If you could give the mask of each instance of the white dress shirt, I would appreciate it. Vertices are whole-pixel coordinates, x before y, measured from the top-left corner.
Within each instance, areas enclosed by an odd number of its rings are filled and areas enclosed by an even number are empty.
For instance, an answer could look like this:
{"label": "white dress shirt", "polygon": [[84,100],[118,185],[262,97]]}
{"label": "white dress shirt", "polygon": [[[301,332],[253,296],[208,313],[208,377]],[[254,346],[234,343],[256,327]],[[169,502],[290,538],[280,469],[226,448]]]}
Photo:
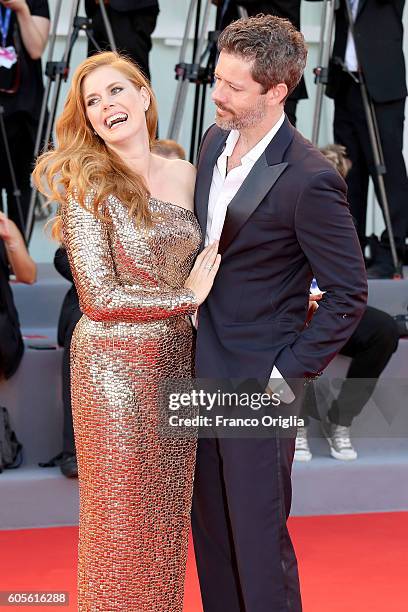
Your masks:
{"label": "white dress shirt", "polygon": [[227,167],[228,157],[231,156],[239,138],[239,131],[235,130],[231,131],[226,141],[224,149],[218,159],[214,168],[209,197],[207,223],[205,241],[205,246],[220,238],[225,220],[228,206],[231,201],[236,194],[256,162],[261,156],[276,134],[284,122],[285,117],[284,112],[281,117],[268,133],[248,152],[241,159],[241,165],[232,169],[227,175]]}
{"label": "white dress shirt", "polygon": [[[228,206],[257,161],[270,143],[284,122],[285,116],[284,112],[277,122],[265,136],[248,152],[241,159],[241,165],[234,168],[227,174],[228,157],[231,156],[239,138],[239,131],[233,129],[227,138],[224,149],[220,155],[214,168],[209,197],[207,223],[205,241],[205,246],[220,238],[224,224]],[[278,369],[274,366],[269,379],[278,379],[278,385],[270,381],[268,386],[274,392],[277,387],[281,387],[281,400],[286,403],[293,401],[294,395],[290,388],[284,381]]]}
{"label": "white dress shirt", "polygon": [[[358,64],[355,46],[354,41],[349,28],[348,34],[346,50],[345,55],[345,64],[347,68],[350,72],[357,72],[358,68]],[[359,0],[350,0],[351,9],[352,13],[353,21],[355,21],[358,9]]]}

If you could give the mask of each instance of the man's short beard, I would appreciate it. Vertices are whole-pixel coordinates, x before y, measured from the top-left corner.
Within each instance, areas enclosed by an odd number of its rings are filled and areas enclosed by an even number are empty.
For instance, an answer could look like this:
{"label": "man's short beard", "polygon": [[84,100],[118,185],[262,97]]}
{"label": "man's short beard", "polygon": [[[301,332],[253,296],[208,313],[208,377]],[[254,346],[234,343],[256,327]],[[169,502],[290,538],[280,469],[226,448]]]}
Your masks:
{"label": "man's short beard", "polygon": [[216,122],[217,126],[224,130],[241,130],[251,128],[260,123],[264,118],[266,114],[266,108],[265,99],[262,97],[256,106],[241,112],[241,115],[234,115],[231,119],[227,119],[220,116],[216,116]]}

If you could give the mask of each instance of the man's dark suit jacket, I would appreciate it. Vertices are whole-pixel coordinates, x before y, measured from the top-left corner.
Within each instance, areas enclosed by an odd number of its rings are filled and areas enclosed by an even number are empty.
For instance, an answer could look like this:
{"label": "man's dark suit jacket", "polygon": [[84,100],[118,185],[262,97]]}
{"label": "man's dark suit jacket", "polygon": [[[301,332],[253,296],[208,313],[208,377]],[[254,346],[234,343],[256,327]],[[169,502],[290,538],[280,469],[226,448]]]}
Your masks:
{"label": "man's dark suit jacket", "polygon": [[[359,244],[347,203],[345,182],[324,157],[286,120],[250,173],[229,205],[219,247],[223,258],[211,293],[199,310],[196,355],[196,376],[204,378],[256,378],[265,385],[275,364],[285,379],[300,379],[318,376],[352,334],[365,309],[367,289],[365,269]],[[204,236],[206,228],[209,193],[215,162],[223,149],[228,133],[213,125],[205,135],[199,157],[195,199],[197,216]],[[317,278],[320,289],[326,293],[309,327],[304,328],[308,304],[310,282],[313,276]]]}
{"label": "man's dark suit jacket", "polygon": [[[360,0],[354,27],[355,31],[355,40],[357,52],[365,78],[368,91],[374,101],[380,103],[403,99],[407,94],[405,64],[403,50],[403,29],[402,18],[405,0]],[[331,67],[329,74],[329,82],[325,93],[330,97],[335,98],[339,92],[338,88],[341,81],[338,77],[341,67],[336,64],[336,57],[344,61],[348,32],[348,22],[345,1],[341,0],[340,6],[336,13],[336,25]]]}

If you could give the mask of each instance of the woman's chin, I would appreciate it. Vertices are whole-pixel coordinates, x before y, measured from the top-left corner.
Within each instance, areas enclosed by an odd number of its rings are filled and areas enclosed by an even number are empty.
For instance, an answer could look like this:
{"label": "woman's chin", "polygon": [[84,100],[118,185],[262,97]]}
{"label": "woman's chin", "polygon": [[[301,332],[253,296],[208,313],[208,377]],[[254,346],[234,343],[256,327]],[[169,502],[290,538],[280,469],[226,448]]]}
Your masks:
{"label": "woman's chin", "polygon": [[126,143],[131,141],[133,136],[124,130],[123,131],[119,129],[117,131],[113,132],[113,131],[108,134],[106,140],[105,138],[105,143],[109,145],[113,145],[126,144]]}

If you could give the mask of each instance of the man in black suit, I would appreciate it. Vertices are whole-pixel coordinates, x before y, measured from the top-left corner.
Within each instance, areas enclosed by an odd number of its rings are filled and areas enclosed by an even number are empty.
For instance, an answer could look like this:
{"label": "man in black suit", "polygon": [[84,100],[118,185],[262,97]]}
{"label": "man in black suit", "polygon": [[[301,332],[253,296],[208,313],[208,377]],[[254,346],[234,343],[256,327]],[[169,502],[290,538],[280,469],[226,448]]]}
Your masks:
{"label": "man in black suit", "polygon": [[[358,78],[358,58],[366,83],[368,92],[373,102],[377,119],[386,168],[385,183],[393,231],[400,257],[403,253],[408,221],[408,183],[406,169],[402,153],[405,98],[407,94],[403,48],[403,29],[402,18],[405,0],[349,0],[354,19],[355,47],[349,33],[349,25],[345,0],[341,0],[336,16],[335,38],[329,75],[329,81],[326,91],[327,95],[334,99],[335,108],[334,123],[334,140],[345,146],[352,165],[347,178],[350,209],[356,221],[358,236],[363,247],[366,242],[366,217],[368,182],[370,175],[373,179],[379,202],[378,186]],[[368,271],[369,277],[384,278],[392,276],[393,268],[387,231],[382,236],[375,263]]]}
{"label": "man in black suit", "polygon": [[[151,36],[155,28],[159,9],[158,0],[109,0],[106,9],[118,51],[122,52],[131,57],[139,66],[150,80],[149,55],[152,45]],[[110,49],[106,31],[99,5],[99,0],[85,0],[85,7],[87,16],[92,18],[94,37],[101,49]],[[95,46],[88,40],[88,56],[96,52]]]}
{"label": "man in black suit", "polygon": [[[224,20],[224,25],[237,18],[237,5],[246,9],[249,16],[254,16],[261,13],[268,14],[287,19],[300,31],[300,10],[301,0],[238,0],[231,3]],[[285,104],[285,113],[293,125],[296,126],[296,113],[298,100],[307,99],[307,92],[304,78],[302,74],[300,82],[289,95]]]}
{"label": "man in black suit", "polygon": [[[364,311],[367,292],[363,258],[346,200],[346,185],[335,169],[284,117],[284,100],[301,79],[307,53],[303,36],[286,21],[270,15],[235,21],[226,28],[218,41],[220,51],[213,99],[217,107],[216,122],[204,135],[200,153],[195,198],[197,215],[206,244],[218,239],[222,261],[209,297],[199,310],[196,351],[196,374],[199,379],[241,381],[257,379],[261,389],[275,389],[276,383],[293,385],[294,394],[284,388],[283,401],[296,400],[282,408],[283,413],[299,400],[305,379],[317,377],[351,335]],[[230,439],[216,431],[213,438],[199,439],[193,505],[193,529],[204,612],[300,612],[301,605],[296,558],[286,524],[291,502],[291,471],[295,436],[283,437],[276,427],[267,438],[244,432],[245,438]],[[312,323],[304,330],[313,273],[325,295]]]}

